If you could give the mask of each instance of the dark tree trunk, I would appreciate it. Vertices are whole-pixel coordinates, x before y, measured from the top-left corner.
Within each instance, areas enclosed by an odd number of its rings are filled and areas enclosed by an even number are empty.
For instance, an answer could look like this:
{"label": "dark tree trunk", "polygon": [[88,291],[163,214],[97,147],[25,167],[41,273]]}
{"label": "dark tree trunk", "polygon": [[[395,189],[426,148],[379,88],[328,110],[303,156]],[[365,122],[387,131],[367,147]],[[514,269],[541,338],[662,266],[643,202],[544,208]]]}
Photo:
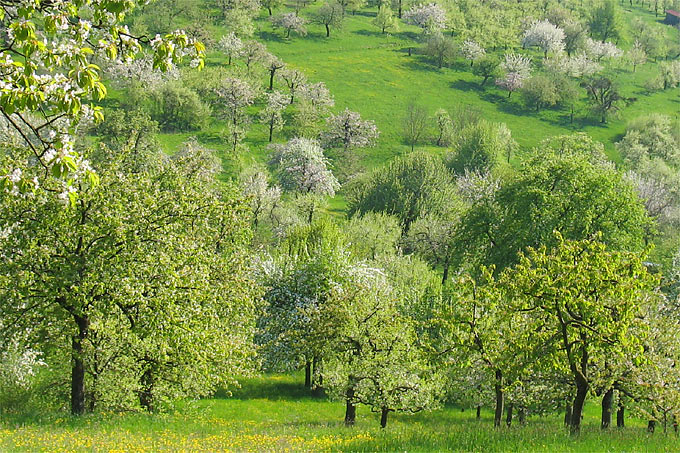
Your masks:
{"label": "dark tree trunk", "polygon": [[442,285],[445,284],[448,279],[449,269],[449,265],[447,264],[444,265],[442,280]]}
{"label": "dark tree trunk", "polygon": [[602,399],[601,408],[601,429],[607,429],[611,426],[612,416],[612,408],[614,392],[613,388],[610,388],[604,395]]}
{"label": "dark tree trunk", "polygon": [[476,418],[479,419],[481,418],[481,406],[477,406],[476,409]]}
{"label": "dark tree trunk", "polygon": [[501,370],[496,370],[495,375],[495,397],[496,401],[494,421],[494,427],[500,427],[503,413],[503,397],[502,382],[503,378]]}
{"label": "dark tree trunk", "polygon": [[311,387],[311,383],[312,371],[311,366],[312,366],[311,362],[307,361],[305,365],[305,387],[309,388]]}
{"label": "dark tree trunk", "polygon": [[650,433],[654,433],[656,425],[656,421],[654,420],[649,420],[648,423],[647,431]]}
{"label": "dark tree trunk", "polygon": [[326,37],[330,37],[330,29],[328,24],[325,25],[326,31]]}
{"label": "dark tree trunk", "polygon": [[344,422],[345,426],[352,426],[355,424],[356,416],[356,407],[353,400],[355,392],[353,386],[350,386],[346,391],[346,410]]}
{"label": "dark tree trunk", "polygon": [[89,318],[85,316],[76,316],[74,318],[78,328],[77,334],[72,337],[72,349],[71,353],[72,357],[71,384],[71,412],[75,415],[82,415],[85,411],[85,369],[83,353],[83,343],[87,336],[89,328]]}
{"label": "dark tree trunk", "polygon": [[571,435],[575,435],[579,434],[580,430],[581,421],[584,404],[587,396],[588,390],[588,385],[587,381],[581,380],[582,381],[577,380],[577,392],[573,404],[571,421],[570,428]]}
{"label": "dark tree trunk", "polygon": [[388,418],[389,409],[383,407],[381,410],[381,422],[380,420],[381,428],[385,429],[384,428],[386,427]]}
{"label": "dark tree trunk", "polygon": [[618,406],[616,418],[617,420],[617,427],[622,429],[625,425],[625,407],[620,401]]}
{"label": "dark tree trunk", "polygon": [[568,427],[571,423],[572,407],[571,405],[568,401],[566,404],[565,410],[564,425]]}
{"label": "dark tree trunk", "polygon": [[513,417],[513,404],[511,403],[507,405],[506,424],[509,428],[511,426]]}
{"label": "dark tree trunk", "polygon": [[153,387],[154,385],[152,372],[151,365],[142,374],[140,381],[141,389],[139,393],[139,399],[141,407],[149,412],[153,412]]}
{"label": "dark tree trunk", "polygon": [[269,86],[268,90],[271,91],[273,90],[273,84],[276,70],[274,69],[275,70],[270,70],[270,77]]}
{"label": "dark tree trunk", "polygon": [[270,122],[269,129],[269,143],[271,143],[273,138],[273,131],[274,125],[274,121],[273,118]]}
{"label": "dark tree trunk", "polygon": [[270,7],[268,7],[268,12],[270,17],[271,16],[273,15],[272,8]]}
{"label": "dark tree trunk", "polygon": [[525,425],[526,423],[526,411],[524,407],[523,407],[519,409],[518,413],[518,417],[520,425]]}

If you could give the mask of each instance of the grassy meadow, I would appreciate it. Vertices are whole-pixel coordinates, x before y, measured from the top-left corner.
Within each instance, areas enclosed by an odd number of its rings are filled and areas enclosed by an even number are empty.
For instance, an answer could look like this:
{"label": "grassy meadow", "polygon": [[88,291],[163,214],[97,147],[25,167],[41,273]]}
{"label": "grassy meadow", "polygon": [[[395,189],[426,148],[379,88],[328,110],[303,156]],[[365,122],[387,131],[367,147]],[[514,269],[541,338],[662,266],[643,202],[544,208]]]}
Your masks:
{"label": "grassy meadow", "polygon": [[516,426],[493,429],[491,411],[483,410],[481,420],[476,420],[474,411],[451,407],[413,415],[391,414],[386,430],[380,429],[377,415],[360,405],[356,427],[348,428],[343,427],[344,404],[324,398],[312,398],[302,384],[302,377],[298,375],[270,375],[244,380],[243,387],[228,397],[219,394],[212,398],[178,405],[175,410],[163,415],[149,415],[133,413],[106,413],[73,418],[62,414],[54,415],[10,416],[0,420],[0,452],[93,452],[199,451],[204,452],[229,451],[308,451],[312,452],[335,451],[411,451],[540,452],[679,451],[680,439],[673,433],[664,434],[659,426],[656,434],[647,434],[643,420],[627,419],[627,428],[600,432],[598,407],[594,403],[587,407],[580,437],[572,439],[562,426],[560,413],[547,417],[529,417],[526,426]]}
{"label": "grassy meadow", "polygon": [[[380,132],[377,146],[363,151],[363,164],[368,168],[379,166],[392,157],[410,150],[402,138],[403,122],[407,105],[413,103],[423,106],[432,114],[440,107],[451,111],[461,106],[471,106],[487,120],[506,123],[523,149],[531,148],[547,137],[579,131],[585,132],[604,144],[608,155],[617,163],[620,159],[613,144],[623,136],[628,121],[651,112],[680,116],[680,90],[648,92],[644,85],[658,74],[658,65],[652,60],[634,70],[622,58],[615,62],[610,70],[621,89],[623,95],[631,100],[617,116],[602,125],[596,116],[590,114],[584,90],[572,124],[567,109],[548,108],[537,113],[523,104],[520,93],[514,93],[510,98],[491,81],[480,87],[481,79],[472,73],[468,63],[460,57],[439,69],[431,57],[422,54],[423,43],[420,28],[400,23],[399,31],[383,34],[371,23],[376,14],[375,9],[365,8],[353,14],[348,12],[341,29],[332,30],[328,39],[322,25],[307,24],[308,36],[284,38],[282,30],[273,30],[264,10],[258,22],[255,37],[289,66],[303,71],[310,82],[324,81],[335,98],[335,112],[347,108],[360,112],[363,118],[375,121]],[[170,152],[190,136],[196,135],[201,142],[223,153],[227,174],[234,163],[224,144],[217,138],[223,125],[220,120],[214,119],[206,130],[196,133],[163,134],[161,141]],[[264,125],[253,123],[246,140],[250,150],[248,155],[237,156],[242,164],[266,161],[267,130]],[[636,16],[666,30],[668,41],[680,39],[678,31],[661,23],[664,19],[641,7],[624,5],[624,17],[627,22]],[[208,55],[207,66],[226,65],[226,56],[212,50]],[[543,53],[535,49],[514,49],[533,56],[534,68],[540,68]],[[210,33],[216,41],[227,32],[223,27],[209,26]],[[424,143],[418,147],[441,153],[441,148]],[[300,14],[307,17],[321,2],[303,10]],[[287,129],[274,136],[280,140],[292,132]],[[502,57],[505,49],[498,49],[490,53]],[[627,49],[632,45],[628,42],[621,47]],[[282,8],[274,14],[291,8]],[[286,86],[278,86],[285,92]],[[409,57],[409,48],[414,50]]]}

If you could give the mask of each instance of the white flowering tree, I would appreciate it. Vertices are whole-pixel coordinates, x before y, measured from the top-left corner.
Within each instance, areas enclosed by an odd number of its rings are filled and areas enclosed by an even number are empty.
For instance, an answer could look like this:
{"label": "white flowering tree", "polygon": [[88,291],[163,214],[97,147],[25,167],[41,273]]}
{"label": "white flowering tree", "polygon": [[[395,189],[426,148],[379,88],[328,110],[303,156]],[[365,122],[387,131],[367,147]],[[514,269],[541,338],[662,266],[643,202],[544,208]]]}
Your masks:
{"label": "white flowering tree", "polygon": [[431,3],[427,4],[419,4],[413,6],[403,14],[403,19],[406,23],[420,27],[427,34],[445,29],[447,24],[446,16],[446,12],[442,7],[435,3]]}
{"label": "white flowering tree", "polygon": [[[223,82],[221,87],[216,90],[218,101],[225,109],[225,114],[232,131],[238,131],[245,127],[249,120],[249,118],[246,112],[246,108],[254,103],[256,97],[256,93],[252,86],[244,80],[232,77],[228,77]],[[232,150],[235,151],[239,141],[236,134],[232,132],[230,142],[232,145]]]}
{"label": "white flowering tree", "polygon": [[0,186],[4,192],[28,192],[36,189],[41,180],[48,181],[47,174],[55,175],[57,179],[50,179],[49,191],[69,191],[76,177],[93,174],[90,170],[80,171],[82,159],[74,149],[72,134],[82,119],[94,116],[98,122],[104,118],[93,102],[103,99],[107,93],[101,78],[101,69],[94,63],[94,59],[132,61],[140,52],[143,45],[149,45],[152,51],[154,68],[166,70],[186,57],[190,58],[193,67],[203,66],[204,47],[181,31],[153,38],[134,36],[122,22],[125,18],[140,2],[131,0],[102,2],[67,0],[56,2],[22,1],[0,3],[0,15],[6,35],[6,43],[0,51],[0,110],[3,126],[12,129],[20,144],[15,149],[24,160],[15,162],[16,168],[0,167]]}
{"label": "white flowering tree", "polygon": [[564,31],[560,28],[552,24],[546,20],[534,22],[524,33],[521,44],[525,47],[531,47],[535,46],[540,48],[544,53],[545,58],[549,52],[556,53],[564,51],[565,47],[564,41],[565,37]]}
{"label": "white flowering tree", "polygon": [[328,161],[324,155],[323,150],[317,141],[303,138],[294,138],[285,144],[279,145],[270,145],[273,152],[271,163],[277,167],[280,181],[284,189],[301,193],[310,193],[333,196],[339,185],[328,166]]}
{"label": "white flowering tree", "polygon": [[327,116],[331,107],[335,105],[334,99],[327,87],[322,81],[315,83],[308,83],[302,86],[299,92],[299,98],[297,108],[294,116],[294,120],[296,124],[296,131],[299,135],[307,137],[317,137],[320,129],[323,118]]}
{"label": "white flowering tree", "polygon": [[326,130],[321,135],[321,141],[326,147],[337,148],[342,148],[346,153],[352,150],[373,146],[378,138],[379,132],[374,122],[369,120],[363,120],[359,113],[346,109],[338,114],[328,117]]}
{"label": "white flowering tree", "polygon": [[486,51],[481,45],[474,41],[470,40],[465,40],[460,47],[460,51],[466,60],[470,61],[470,66],[472,67],[476,61],[480,60],[486,56]]}
{"label": "white flowering tree", "polygon": [[500,65],[505,74],[503,77],[496,79],[495,84],[508,92],[508,97],[510,97],[514,91],[516,91],[523,87],[524,83],[530,76],[532,68],[532,61],[530,57],[514,53],[506,53],[503,60]]}
{"label": "white flowering tree", "polygon": [[268,171],[264,168],[254,166],[243,171],[239,176],[239,185],[244,196],[249,200],[254,227],[257,228],[262,217],[267,214],[271,214],[278,204],[281,197],[281,187],[274,185],[270,185]]}
{"label": "white flowering tree", "polygon": [[588,55],[596,61],[599,62],[604,59],[618,58],[623,56],[623,51],[614,44],[608,41],[603,42],[588,38],[586,41],[585,50]]}
{"label": "white flowering tree", "polygon": [[259,113],[259,118],[260,122],[268,125],[269,133],[269,142],[271,143],[273,136],[273,132],[281,130],[283,128],[284,124],[283,112],[288,105],[288,97],[284,94],[278,91],[274,91],[266,94],[266,105]]}
{"label": "white flowering tree", "polygon": [[293,104],[295,100],[295,95],[307,82],[306,76],[300,71],[295,69],[289,68],[283,68],[278,74],[281,80],[283,80],[287,86],[289,90],[290,95],[289,104]]}
{"label": "white flowering tree", "polygon": [[304,36],[308,33],[305,26],[306,22],[305,18],[294,13],[290,12],[291,13],[284,13],[271,17],[272,27],[276,29],[280,28],[285,30],[285,37],[289,38],[291,32],[294,32],[300,36]]}
{"label": "white flowering tree", "polygon": [[228,58],[228,64],[231,65],[233,59],[239,57],[243,49],[243,42],[233,31],[219,39],[218,45],[218,49],[226,54]]}

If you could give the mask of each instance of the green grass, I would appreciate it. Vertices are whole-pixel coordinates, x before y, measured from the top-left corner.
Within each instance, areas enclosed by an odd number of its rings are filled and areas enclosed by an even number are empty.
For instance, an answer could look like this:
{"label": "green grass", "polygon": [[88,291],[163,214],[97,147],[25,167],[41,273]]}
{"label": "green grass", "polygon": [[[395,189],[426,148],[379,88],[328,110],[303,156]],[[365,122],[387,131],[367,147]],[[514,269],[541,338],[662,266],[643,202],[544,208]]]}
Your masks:
{"label": "green grass", "polygon": [[61,415],[46,415],[27,417],[12,416],[0,421],[0,452],[62,451],[400,451],[475,451],[484,452],[505,451],[576,452],[633,451],[677,451],[679,439],[673,434],[647,434],[641,420],[627,419],[628,427],[601,432],[598,427],[598,411],[594,403],[587,407],[582,435],[575,439],[567,434],[561,424],[561,416],[529,417],[527,426],[493,429],[490,411],[484,411],[481,420],[476,420],[474,412],[453,407],[412,415],[391,415],[387,429],[381,430],[378,425],[378,417],[363,406],[359,408],[356,427],[348,429],[342,425],[344,404],[321,398],[312,398],[302,386],[300,376],[272,375],[267,377],[245,380],[242,388],[231,397],[222,396],[180,405],[175,412],[163,415],[127,414],[106,413],[75,418]]}
{"label": "green grass", "polygon": [[[510,99],[489,80],[486,87],[480,87],[480,79],[472,74],[468,65],[461,59],[440,70],[427,56],[415,53],[409,57],[407,49],[421,47],[419,29],[405,25],[396,33],[383,35],[370,23],[376,12],[372,9],[365,9],[347,17],[341,30],[332,30],[330,38],[326,38],[323,26],[308,25],[308,36],[285,39],[280,31],[273,31],[264,14],[258,21],[256,37],[267,45],[268,49],[290,65],[303,71],[312,82],[324,81],[336,99],[336,111],[347,108],[360,112],[364,118],[375,121],[381,133],[377,146],[362,152],[364,165],[371,169],[394,156],[407,152],[409,148],[402,140],[402,121],[406,107],[411,101],[421,104],[432,113],[439,108],[452,109],[464,105],[473,106],[488,120],[506,123],[521,146],[529,149],[547,137],[581,130],[605,144],[607,152],[614,161],[620,160],[613,143],[622,137],[627,121],[650,112],[680,115],[680,97],[677,89],[647,94],[643,85],[657,74],[658,66],[653,61],[639,67],[636,73],[622,63],[612,70],[626,97],[636,99],[624,108],[619,116],[603,126],[588,111],[585,94],[572,125],[565,110],[555,108],[536,113],[522,105],[520,95],[514,94]],[[250,155],[241,157],[242,161],[264,161],[267,156],[265,126],[253,123],[247,141],[250,147]],[[678,38],[677,31],[660,23],[653,13],[640,8],[627,8],[623,14],[629,20],[636,16],[665,29],[669,40]],[[167,149],[174,147],[190,134],[166,134],[162,140]],[[226,64],[225,58],[217,53],[210,53],[208,61],[210,65]],[[526,50],[534,56],[535,66],[539,66],[542,55],[537,51]],[[226,31],[214,25],[211,29],[217,40]],[[213,134],[222,127],[216,120],[206,133]],[[209,143],[214,149],[223,150],[222,143]],[[433,146],[423,144],[420,148],[435,150]],[[302,11],[307,15],[314,7]]]}

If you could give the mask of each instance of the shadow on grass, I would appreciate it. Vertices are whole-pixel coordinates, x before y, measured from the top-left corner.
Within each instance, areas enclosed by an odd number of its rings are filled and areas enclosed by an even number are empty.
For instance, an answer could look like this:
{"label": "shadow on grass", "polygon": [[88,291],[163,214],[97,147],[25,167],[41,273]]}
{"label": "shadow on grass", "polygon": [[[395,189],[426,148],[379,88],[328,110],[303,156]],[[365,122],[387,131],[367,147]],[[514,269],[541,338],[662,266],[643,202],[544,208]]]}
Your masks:
{"label": "shadow on grass", "polygon": [[374,37],[384,36],[384,34],[380,32],[382,31],[376,30],[377,31],[361,29],[353,32],[355,34],[363,36]]}
{"label": "shadow on grass", "polygon": [[311,389],[304,387],[303,382],[293,382],[286,380],[256,378],[244,380],[240,389],[233,390],[231,397],[224,390],[219,390],[215,393],[214,398],[221,399],[234,399],[245,400],[258,399],[281,400],[288,400],[293,401],[306,400],[325,399],[325,395],[321,394],[315,394]]}
{"label": "shadow on grass", "polygon": [[451,82],[450,87],[457,90],[464,91],[470,91],[474,92],[483,93],[488,86],[489,86],[489,82],[484,86],[481,85],[481,80],[473,82],[467,80],[459,79]]}
{"label": "shadow on grass", "polygon": [[417,55],[412,55],[411,58],[401,64],[403,66],[411,70],[433,72],[437,73],[441,73],[442,69],[438,68],[437,63],[428,58],[423,56]]}
{"label": "shadow on grass", "polygon": [[267,41],[273,41],[283,43],[289,43],[293,40],[289,39],[284,39],[284,37],[277,33],[270,31],[261,30],[257,34],[260,39]]}

